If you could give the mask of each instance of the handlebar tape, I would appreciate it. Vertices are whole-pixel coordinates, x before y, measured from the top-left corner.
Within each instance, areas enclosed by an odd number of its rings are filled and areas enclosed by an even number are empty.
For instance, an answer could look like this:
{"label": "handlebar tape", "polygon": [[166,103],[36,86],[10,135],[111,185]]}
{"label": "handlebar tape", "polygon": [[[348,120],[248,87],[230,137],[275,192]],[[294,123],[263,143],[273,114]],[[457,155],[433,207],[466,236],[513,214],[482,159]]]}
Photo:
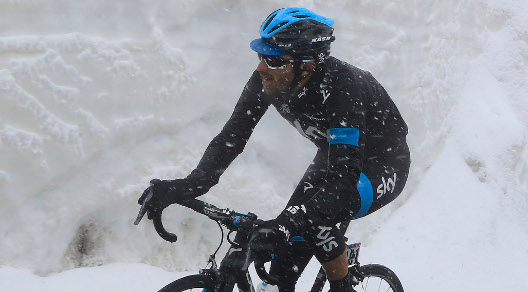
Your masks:
{"label": "handlebar tape", "polygon": [[155,229],[160,237],[164,238],[163,239],[172,243],[177,241],[177,236],[174,234],[167,231],[164,227],[162,223],[161,216],[161,212],[157,212],[153,213],[153,221]]}

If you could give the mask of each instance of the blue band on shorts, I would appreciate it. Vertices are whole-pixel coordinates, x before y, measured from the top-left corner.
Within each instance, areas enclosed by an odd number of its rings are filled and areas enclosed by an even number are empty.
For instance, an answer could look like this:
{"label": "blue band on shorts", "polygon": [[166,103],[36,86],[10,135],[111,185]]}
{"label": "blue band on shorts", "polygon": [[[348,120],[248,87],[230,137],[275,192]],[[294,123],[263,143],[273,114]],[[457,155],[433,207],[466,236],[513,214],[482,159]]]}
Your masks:
{"label": "blue band on shorts", "polygon": [[359,212],[351,219],[356,219],[365,216],[372,205],[373,201],[373,188],[371,183],[367,176],[362,173],[361,172],[360,177],[360,178],[358,182],[357,188],[361,198],[361,206]]}

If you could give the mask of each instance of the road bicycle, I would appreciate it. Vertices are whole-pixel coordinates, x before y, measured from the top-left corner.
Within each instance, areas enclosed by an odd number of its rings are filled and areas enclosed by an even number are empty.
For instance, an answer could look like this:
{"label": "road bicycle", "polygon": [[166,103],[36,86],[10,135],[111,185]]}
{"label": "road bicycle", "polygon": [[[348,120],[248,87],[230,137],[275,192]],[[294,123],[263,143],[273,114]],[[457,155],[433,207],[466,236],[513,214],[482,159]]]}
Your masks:
{"label": "road bicycle", "polygon": [[[236,284],[239,292],[256,292],[248,270],[251,263],[253,263],[258,276],[267,284],[275,285],[279,284],[278,277],[268,274],[265,268],[265,263],[273,259],[273,254],[257,252],[249,248],[249,243],[257,216],[251,212],[246,214],[227,209],[222,209],[208,203],[196,199],[193,199],[178,203],[206,216],[217,223],[221,230],[222,237],[220,245],[209,258],[206,268],[200,270],[198,274],[187,276],[174,281],[162,288],[159,292],[178,292],[190,290],[208,292],[232,292]],[[348,255],[349,272],[353,277],[356,291],[387,291],[404,292],[403,287],[397,276],[391,269],[379,264],[360,265],[358,258],[361,243],[349,244]],[[147,218],[152,219],[157,232],[164,240],[175,243],[178,237],[174,234],[166,231],[161,221],[161,212],[148,210],[147,203],[153,196],[152,190],[146,198],[134,223],[135,225],[139,224],[145,213],[149,213]],[[310,292],[321,292],[327,280],[325,270],[321,267],[312,286]],[[231,246],[218,266],[215,258],[216,254],[222,245],[225,237]],[[289,244],[303,244],[303,238],[295,235]],[[232,232],[236,232],[234,239],[230,239]],[[228,229],[229,233],[225,236],[224,228]]]}

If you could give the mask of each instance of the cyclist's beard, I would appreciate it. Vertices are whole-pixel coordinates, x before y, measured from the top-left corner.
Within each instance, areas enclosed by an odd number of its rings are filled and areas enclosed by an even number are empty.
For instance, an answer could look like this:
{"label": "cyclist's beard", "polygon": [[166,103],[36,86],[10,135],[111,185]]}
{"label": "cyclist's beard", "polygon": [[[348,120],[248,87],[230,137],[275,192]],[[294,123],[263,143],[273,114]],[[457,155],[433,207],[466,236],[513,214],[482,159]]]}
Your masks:
{"label": "cyclist's beard", "polygon": [[260,73],[262,79],[263,91],[267,96],[273,96],[277,95],[281,93],[286,93],[290,91],[290,86],[293,79],[293,75],[288,72],[284,72],[283,74],[276,72],[280,74],[271,74],[264,72]]}

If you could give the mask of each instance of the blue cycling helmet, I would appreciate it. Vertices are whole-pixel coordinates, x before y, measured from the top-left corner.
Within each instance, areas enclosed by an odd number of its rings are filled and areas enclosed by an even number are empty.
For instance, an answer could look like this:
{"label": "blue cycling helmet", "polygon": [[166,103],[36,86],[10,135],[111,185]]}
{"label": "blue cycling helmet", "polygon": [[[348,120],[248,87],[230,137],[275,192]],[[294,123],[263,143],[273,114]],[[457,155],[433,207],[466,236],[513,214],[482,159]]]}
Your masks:
{"label": "blue cycling helmet", "polygon": [[330,45],[335,39],[332,26],[335,20],[318,15],[308,9],[294,7],[279,9],[270,14],[263,23],[260,29],[260,34],[262,38],[252,41],[250,45],[253,50],[259,53],[267,55],[281,55],[288,54],[296,57],[315,56],[322,52],[329,53]]}

